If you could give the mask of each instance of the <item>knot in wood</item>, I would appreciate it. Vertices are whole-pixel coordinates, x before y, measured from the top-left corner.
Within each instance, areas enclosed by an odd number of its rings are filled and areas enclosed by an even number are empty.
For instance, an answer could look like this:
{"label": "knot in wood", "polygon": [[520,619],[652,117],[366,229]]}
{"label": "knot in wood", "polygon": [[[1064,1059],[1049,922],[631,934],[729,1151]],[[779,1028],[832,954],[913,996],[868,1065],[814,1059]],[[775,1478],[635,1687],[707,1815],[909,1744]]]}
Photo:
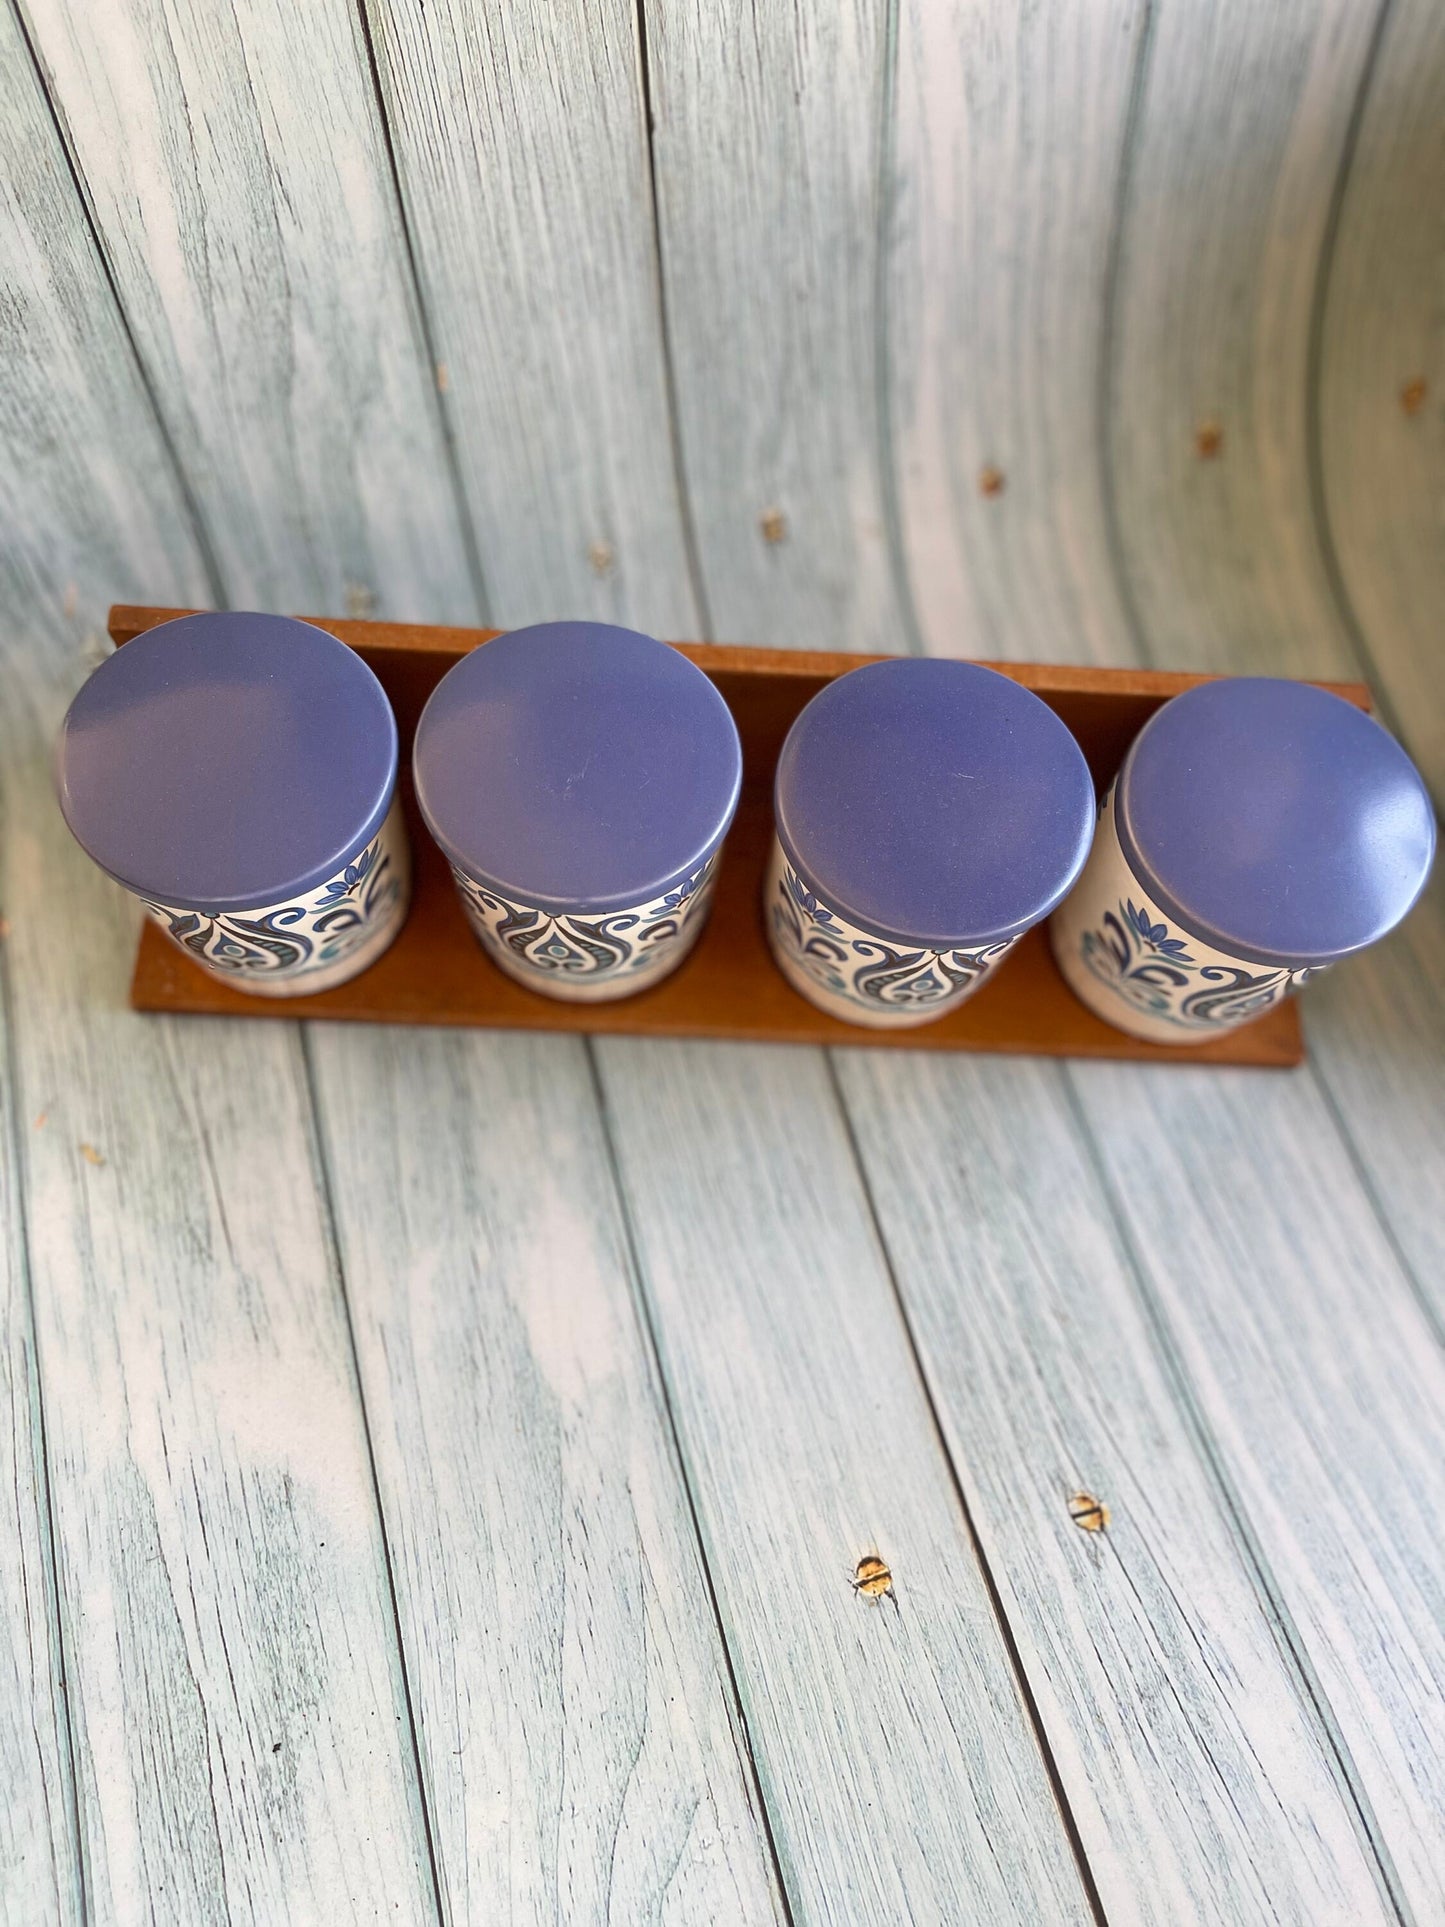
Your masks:
{"label": "knot in wood", "polygon": [[853,1589],[875,1599],[891,1595],[893,1587],[891,1571],[885,1562],[876,1554],[865,1555],[857,1563],[852,1581]]}
{"label": "knot in wood", "polygon": [[1428,386],[1424,377],[1416,376],[1405,383],[1400,392],[1400,404],[1405,413],[1412,416],[1418,414],[1424,406],[1428,391]]}
{"label": "knot in wood", "polygon": [[981,468],[978,484],[981,494],[987,498],[995,498],[1003,492],[1006,479],[1003,472],[995,465],[989,464]]}
{"label": "knot in wood", "polygon": [[1221,453],[1223,441],[1223,430],[1220,423],[1213,419],[1206,419],[1198,424],[1195,435],[1196,452],[1201,459],[1214,459]]}
{"label": "knot in wood", "polygon": [[1068,1504],[1069,1515],[1076,1525],[1085,1531],[1096,1532],[1105,1530],[1109,1523],[1109,1512],[1107,1507],[1092,1494],[1081,1492],[1070,1497]]}
{"label": "knot in wood", "polygon": [[770,544],[775,545],[785,540],[787,533],[787,518],[781,509],[774,507],[765,510],[760,518],[760,530],[765,541]]}

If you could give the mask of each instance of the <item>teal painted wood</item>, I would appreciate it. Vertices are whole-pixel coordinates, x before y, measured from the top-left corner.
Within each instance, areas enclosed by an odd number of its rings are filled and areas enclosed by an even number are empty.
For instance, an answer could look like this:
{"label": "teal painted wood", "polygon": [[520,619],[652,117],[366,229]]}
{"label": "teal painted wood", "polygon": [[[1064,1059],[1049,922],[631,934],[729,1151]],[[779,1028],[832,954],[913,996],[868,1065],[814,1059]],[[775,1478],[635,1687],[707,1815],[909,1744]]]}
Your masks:
{"label": "teal painted wood", "polygon": [[1166,1342],[1177,1354],[1226,1479],[1266,1556],[1278,1603],[1332,1716],[1360,1799],[1416,1919],[1437,1919],[1445,1902],[1445,1551],[1438,1528],[1445,1492],[1438,1431],[1445,1406],[1445,1358],[1378,1227],[1317,1090],[1309,1079],[1076,1065],[1067,1072],[1090,1122],[1120,1220],[1134,1248]]}
{"label": "teal painted wood", "polygon": [[1155,9],[1123,188],[1105,389],[1104,444],[1109,462],[1117,552],[1139,637],[1149,659],[1162,666],[1222,670],[1245,659],[1293,674],[1348,674],[1353,656],[1326,575],[1311,504],[1307,376],[1319,260],[1356,98],[1366,72],[1376,15],[1375,0],[1284,0],[1268,7],[1227,0],[1225,5]]}
{"label": "teal painted wood", "polygon": [[9,619],[4,644],[14,656],[47,650],[56,634],[103,648],[105,611],[112,598],[161,594],[181,605],[209,601],[208,579],[181,488],[143,386],[65,165],[64,153],[14,13],[0,10],[0,282],[0,356],[5,372],[0,412],[0,594]]}
{"label": "teal painted wood", "polygon": [[290,7],[176,6],[162,16],[142,0],[118,0],[99,14],[65,0],[36,0],[27,6],[32,32],[148,380],[206,529],[225,597],[238,605],[468,621],[477,608],[405,251],[357,13],[341,0]]}
{"label": "teal painted wood", "polygon": [[1445,1343],[1445,1221],[1439,1203],[1445,1191],[1445,971],[1445,870],[1438,865],[1427,894],[1402,930],[1376,950],[1335,969],[1314,986],[1304,1007],[1313,1068],[1333,1107],[1381,1223]]}
{"label": "teal painted wood", "polygon": [[1317,397],[1320,506],[1346,600],[1373,680],[1389,695],[1391,717],[1440,797],[1445,797],[1445,703],[1441,699],[1440,609],[1445,605],[1445,549],[1440,536],[1440,478],[1445,469],[1445,326],[1439,294],[1445,234],[1445,15],[1428,0],[1394,0],[1385,21],[1342,194],[1334,246],[1325,266]]}
{"label": "teal painted wood", "polygon": [[886,253],[885,365],[897,482],[899,532],[923,645],[935,652],[1060,662],[1119,660],[1126,623],[1109,556],[1101,462],[1100,367],[1105,342],[1107,278],[1130,99],[1148,16],[1138,0],[1078,0],[1042,8],[979,6],[972,0],[906,0],[900,11]]}
{"label": "teal painted wood", "polygon": [[[104,609],[112,593],[149,593],[153,582],[181,601],[206,600],[206,579],[180,494],[93,249],[33,67],[11,11],[0,12],[0,355],[6,372],[0,412],[0,663],[6,694],[0,709],[0,747],[6,768],[33,722],[22,680],[47,654],[64,651],[72,661],[100,646]],[[31,1110],[23,1103],[8,1021],[17,1005],[15,935],[25,914],[7,838],[0,832],[0,1209],[0,1394],[9,1417],[0,1440],[0,1751],[0,1916],[40,1927],[83,1920],[80,1853],[54,1571],[21,1154],[49,1125],[47,1100]],[[6,786],[7,825],[16,795]]]}
{"label": "teal painted wood", "polygon": [[700,625],[673,462],[649,193],[647,139],[634,11],[620,0],[530,0],[504,7],[477,0],[433,0],[425,7],[368,6],[383,92],[492,621],[507,626],[570,615],[617,621],[665,635],[696,635]]}
{"label": "teal painted wood", "polygon": [[581,1040],[315,1027],[311,1043],[351,1311],[389,1538],[444,1907],[447,1920],[758,1922],[779,1917],[767,1840],[662,1398],[634,1297],[624,1228]]}
{"label": "teal painted wood", "polygon": [[717,640],[892,652],[908,647],[908,623],[890,558],[879,368],[878,250],[884,117],[889,103],[883,0],[807,0],[802,6],[749,8],[684,0],[654,0],[646,7],[659,233],[683,470],[695,521],[711,632]]}
{"label": "teal painted wood", "polygon": [[[0,1672],[0,1914],[43,1927],[71,1927],[82,1920],[77,1832],[61,1659],[56,1631],[57,1595],[51,1549],[43,1434],[16,1143],[20,1123],[9,1050],[5,997],[0,1006],[0,1381],[0,1399],[8,1416],[0,1439]],[[0,936],[0,993],[6,990],[8,966]],[[0,870],[0,908],[6,900],[8,880]]]}
{"label": "teal painted wood", "polygon": [[[901,1065],[877,1052],[838,1052],[837,1067],[891,1258],[947,1441],[1018,1645],[1110,1920],[1377,1921],[1395,1918],[1304,1679],[1282,1657],[1279,1618],[1157,1347],[1149,1316],[1055,1066],[921,1054]],[[1083,1493],[1108,1508],[1103,1531],[1081,1530],[1069,1513]]]}
{"label": "teal painted wood", "polygon": [[346,1326],[314,1171],[308,1097],[295,1027],[277,1024],[241,1036],[225,1025],[139,1018],[123,1005],[136,932],[133,911],[72,844],[49,792],[49,742],[79,663],[55,649],[48,672],[34,649],[9,664],[1,777],[13,1051],[20,1117],[27,1119],[24,1189],[88,1910],[91,1921],[247,1919],[326,1923],[374,1918],[379,1898],[410,1921],[433,1918],[435,1906],[386,1572]]}
{"label": "teal painted wood", "polygon": [[[820,1052],[604,1040],[596,1046],[614,1144],[702,1535],[795,1917],[806,1919],[1086,1921],[1091,1913],[916,1374]],[[892,1568],[895,1599],[870,1599],[852,1587],[857,1561],[875,1552]]]}

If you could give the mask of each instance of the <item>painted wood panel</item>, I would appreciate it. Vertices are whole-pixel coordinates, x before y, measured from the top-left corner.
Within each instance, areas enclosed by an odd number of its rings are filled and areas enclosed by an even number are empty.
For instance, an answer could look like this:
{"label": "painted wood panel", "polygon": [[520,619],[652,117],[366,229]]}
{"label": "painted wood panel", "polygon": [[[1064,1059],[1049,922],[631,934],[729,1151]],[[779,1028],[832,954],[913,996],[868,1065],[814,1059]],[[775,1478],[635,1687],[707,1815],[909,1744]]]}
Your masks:
{"label": "painted wood panel", "polygon": [[803,0],[801,5],[740,8],[707,0],[651,0],[646,8],[659,233],[683,469],[695,519],[711,634],[722,641],[895,652],[910,642],[889,545],[877,272],[885,115],[890,106],[886,7],[878,0]]}
{"label": "painted wood panel", "polygon": [[[901,1064],[867,1052],[838,1052],[836,1062],[892,1262],[944,1432],[1030,1679],[1110,1920],[1265,1920],[1311,1923],[1394,1918],[1305,1683],[1287,1662],[1274,1610],[1156,1346],[1133,1276],[1055,1069],[1044,1065],[918,1056]],[[1103,1529],[1079,1495],[1107,1508]]]}
{"label": "painted wood panel", "polygon": [[117,596],[162,584],[183,604],[206,604],[212,593],[187,508],[118,316],[23,36],[9,8],[0,11],[0,355],[6,375],[0,387],[0,587],[9,620],[0,644],[15,653],[45,651],[54,635],[86,636],[103,647],[105,607]]}
{"label": "painted wood panel", "polygon": [[1336,967],[1312,987],[1305,1007],[1308,1043],[1316,1074],[1332,1103],[1380,1221],[1444,1342],[1445,1338],[1445,1102],[1445,871],[1439,863],[1427,894],[1403,929],[1376,950]]}
{"label": "painted wood panel", "polygon": [[1187,1069],[1117,1073],[1109,1066],[1074,1066],[1066,1073],[1092,1127],[1116,1212],[1132,1244],[1167,1344],[1176,1351],[1226,1478],[1267,1557],[1280,1611],[1337,1727],[1339,1747],[1407,1903],[1421,1920],[1439,1916],[1445,1897],[1445,1555],[1437,1526],[1445,1496],[1437,1433],[1445,1401],[1445,1359],[1395,1261],[1310,1080],[1239,1075],[1212,1079]]}
{"label": "painted wood panel", "polygon": [[222,1024],[153,1023],[123,1009],[136,920],[70,840],[49,793],[49,743],[78,662],[57,654],[52,674],[11,660],[1,770],[11,1012],[19,1113],[26,1121],[25,1198],[88,1905],[91,1921],[279,1919],[299,1922],[373,1919],[380,1897],[412,1920],[431,1916],[432,1892],[387,1580],[345,1326],[313,1170],[307,1093],[294,1029],[280,1025],[239,1037]]}
{"label": "painted wood panel", "polygon": [[[8,995],[0,998],[0,1406],[7,1418],[0,1432],[0,1671],[0,1916],[45,1927],[82,1920],[78,1849],[61,1658],[56,1633],[57,1594],[52,1558],[40,1403],[15,1137],[20,1126],[7,1036]],[[0,935],[0,994],[6,991],[7,964]],[[0,909],[6,900],[6,877],[0,870]]]}
{"label": "painted wood panel", "polygon": [[626,1241],[583,1044],[569,1040],[316,1027],[311,1038],[343,1259],[386,1518],[446,1919],[760,1921],[777,1916],[767,1840],[683,1487],[631,1288]]}
{"label": "painted wood panel", "polygon": [[695,636],[699,626],[672,452],[649,190],[647,139],[633,8],[622,0],[432,0],[367,8],[427,309],[486,586],[488,619],[504,627],[568,615],[629,623],[654,633]]}
{"label": "painted wood panel", "polygon": [[[820,1052],[602,1040],[594,1046],[665,1376],[791,1904],[798,1918],[1088,1920],[1091,1914],[908,1348]],[[893,1599],[854,1592],[856,1562],[876,1552],[893,1572]]]}
{"label": "painted wood panel", "polygon": [[1203,670],[1266,659],[1283,674],[1345,674],[1351,665],[1348,642],[1326,578],[1310,498],[1307,374],[1320,253],[1358,91],[1365,76],[1377,14],[1376,0],[1285,0],[1267,7],[1227,0],[1212,7],[1160,7],[1154,13],[1122,194],[1104,425],[1118,557],[1140,640],[1151,662]]}
{"label": "painted wood panel", "polygon": [[1100,449],[1105,435],[1100,385],[1118,185],[1147,16],[1139,0],[1078,0],[1046,7],[979,6],[968,0],[906,0],[900,11],[883,326],[901,541],[923,640],[932,652],[1053,661],[1122,661],[1126,621],[1110,561]]}
{"label": "painted wood panel", "polygon": [[[9,8],[0,14],[0,355],[6,374],[0,389],[0,652],[0,752],[8,769],[31,722],[20,687],[29,665],[61,650],[73,664],[100,643],[104,607],[120,584],[167,583],[175,594],[206,601],[206,578],[178,490],[89,237],[23,37]],[[44,1436],[17,1135],[30,1142],[46,1112],[24,1108],[9,1042],[15,931],[24,916],[9,849],[0,833],[0,1394],[7,1417],[0,1444],[0,1788],[0,1917],[41,1927],[85,1918],[43,1444]],[[38,746],[24,768],[43,772]]]}
{"label": "painted wood panel", "polygon": [[1439,614],[1445,603],[1445,541],[1442,537],[1441,478],[1445,471],[1445,308],[1441,296],[1445,224],[1445,14],[1430,0],[1393,0],[1366,95],[1325,281],[1317,396],[1321,505],[1345,597],[1375,681],[1388,693],[1392,718],[1440,797],[1445,795],[1445,657]]}
{"label": "painted wood panel", "polygon": [[183,0],[117,0],[98,13],[63,0],[34,0],[27,8],[36,44],[148,381],[206,530],[227,597],[237,605],[469,620],[476,605],[360,27],[345,0],[198,7]]}

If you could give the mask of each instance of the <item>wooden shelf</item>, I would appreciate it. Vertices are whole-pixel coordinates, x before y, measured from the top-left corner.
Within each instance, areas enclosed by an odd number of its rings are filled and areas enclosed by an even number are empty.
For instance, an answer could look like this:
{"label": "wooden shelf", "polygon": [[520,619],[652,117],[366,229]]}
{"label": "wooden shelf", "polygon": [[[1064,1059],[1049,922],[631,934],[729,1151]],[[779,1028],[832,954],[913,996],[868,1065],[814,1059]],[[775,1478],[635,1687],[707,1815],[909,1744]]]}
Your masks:
{"label": "wooden shelf", "polygon": [[[1044,931],[1032,931],[975,997],[933,1024],[900,1031],[861,1030],[826,1016],[792,990],[772,963],[763,928],[760,890],[771,837],[771,779],[777,755],[793,716],[825,682],[873,657],[707,645],[679,645],[714,680],[734,712],[743,742],[744,782],[738,814],[726,846],[710,922],[692,956],[660,986],[615,1004],[581,1005],[556,1002],[517,985],[488,962],[463,918],[446,864],[416,815],[407,765],[401,782],[416,862],[413,908],[401,936],[375,965],[343,986],[288,1002],[249,997],[200,969],[147,920],[137,958],[130,999],[138,1010],[274,1018],[280,1014],[359,1021],[833,1044],[916,1050],[955,1050],[1284,1067],[1301,1062],[1303,1046],[1296,1005],[1288,1000],[1237,1030],[1188,1048],[1148,1045],[1104,1024],[1074,998],[1055,968]],[[1047,701],[1073,730],[1100,785],[1113,775],[1134,735],[1158,705],[1205,678],[1163,672],[994,664]],[[409,745],[426,696],[458,656],[487,641],[495,632],[306,617],[356,649],[380,678],[396,709],[403,745]],[[185,611],[116,606],[109,629],[118,644]],[[1369,694],[1359,685],[1328,685],[1366,708]]]}

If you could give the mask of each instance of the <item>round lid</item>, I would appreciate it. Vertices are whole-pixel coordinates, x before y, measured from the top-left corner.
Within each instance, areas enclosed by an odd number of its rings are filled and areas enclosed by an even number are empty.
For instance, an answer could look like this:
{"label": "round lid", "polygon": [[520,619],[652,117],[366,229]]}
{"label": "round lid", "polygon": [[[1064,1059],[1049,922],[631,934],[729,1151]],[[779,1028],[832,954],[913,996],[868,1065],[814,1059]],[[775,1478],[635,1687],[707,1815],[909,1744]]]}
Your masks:
{"label": "round lid", "polygon": [[397,728],[388,700],[374,674],[350,648],[314,625],[265,613],[201,613],[164,623],[122,646],[93,673],[69,707],[57,746],[56,779],[62,811],[73,834],[94,860],[137,895],[166,905],[212,912],[254,909],[281,903],[323,884],[379,829],[390,803],[397,765]]}
{"label": "round lid", "polygon": [[1241,677],[1202,684],[1162,706],[1140,732],[1125,761],[1116,794],[1116,822],[1126,855],[1157,904],[1200,940],[1247,960],[1294,966],[1326,963],[1378,940],[1403,918],[1424,888],[1435,845],[1435,822],[1425,785],[1404,751],[1377,722],[1343,698],[1304,683]]}
{"label": "round lid", "polygon": [[790,861],[821,898],[849,920],[902,943],[938,948],[1000,942],[1030,927],[1059,903],[1082,869],[1090,847],[1095,813],[1094,787],[1084,757],[1069,730],[1040,698],[1005,676],[975,664],[941,659],[898,659],[857,668],[828,684],[797,716],[776,770],[775,807],[779,836]]}
{"label": "round lid", "polygon": [[557,914],[603,911],[641,905],[689,875],[711,856],[731,823],[741,786],[741,749],[733,718],[713,683],[679,652],[644,634],[613,626],[577,621],[537,625],[500,636],[459,660],[432,692],[418,727],[413,760],[417,798],[432,834],[448,858],[487,888]]}

